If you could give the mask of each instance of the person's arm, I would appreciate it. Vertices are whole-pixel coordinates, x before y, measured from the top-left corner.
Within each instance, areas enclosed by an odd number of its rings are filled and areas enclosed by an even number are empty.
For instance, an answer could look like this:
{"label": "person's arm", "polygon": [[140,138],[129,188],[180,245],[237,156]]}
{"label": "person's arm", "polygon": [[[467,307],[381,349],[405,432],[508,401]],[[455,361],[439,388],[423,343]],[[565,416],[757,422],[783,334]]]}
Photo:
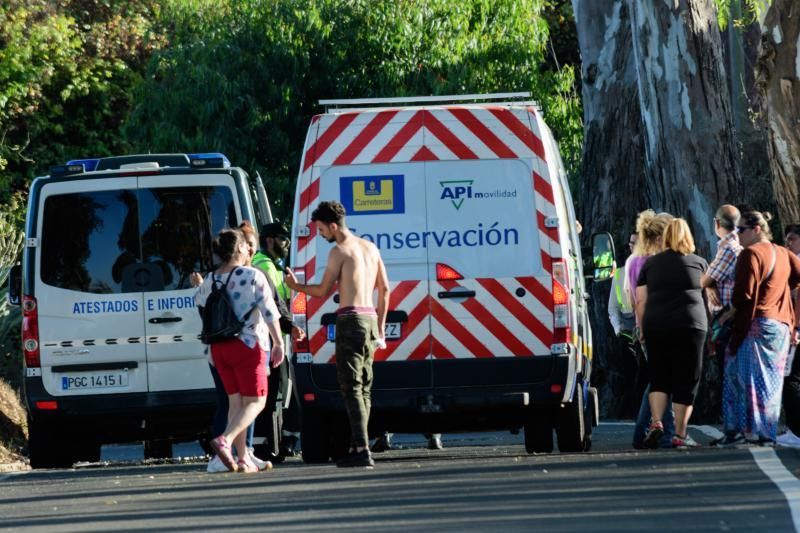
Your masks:
{"label": "person's arm", "polygon": [[640,325],[640,329],[639,336],[641,342],[643,339],[643,335],[641,326],[643,323],[643,318],[646,304],[648,296],[648,291],[646,285],[641,285],[636,287],[636,306],[635,311],[637,319],[637,323]]}
{"label": "person's arm", "polygon": [[271,288],[271,284],[264,273],[258,269],[254,269],[255,275],[253,287],[256,306],[261,313],[267,326],[269,333],[272,339],[272,346],[270,360],[273,368],[279,366],[282,362],[284,358],[285,349],[279,321],[280,314],[275,303],[273,292]]}
{"label": "person's arm", "polygon": [[379,338],[384,339],[385,332],[386,318],[388,311],[390,296],[390,290],[388,276],[383,262],[376,248],[375,253],[378,253],[378,269],[376,283],[376,287],[378,291],[378,298],[376,311],[377,313]]}
{"label": "person's arm", "polygon": [[754,306],[756,305],[755,298],[757,294],[759,265],[757,256],[747,248],[741,252],[736,263],[735,279],[732,299],[733,317],[734,323],[729,346],[734,354],[746,336],[752,318]]}
{"label": "person's arm", "polygon": [[328,261],[322,280],[319,284],[300,284],[291,269],[287,268],[285,271],[285,276],[286,284],[290,289],[308,294],[309,296],[322,298],[330,294],[339,276],[343,260],[341,253],[337,248],[333,248],[329,254]]}
{"label": "person's arm", "polygon": [[609,320],[616,336],[619,336],[621,327],[621,317],[620,319],[621,310],[617,295],[617,291],[620,289],[619,284],[619,277],[614,276],[612,283],[607,306]]}

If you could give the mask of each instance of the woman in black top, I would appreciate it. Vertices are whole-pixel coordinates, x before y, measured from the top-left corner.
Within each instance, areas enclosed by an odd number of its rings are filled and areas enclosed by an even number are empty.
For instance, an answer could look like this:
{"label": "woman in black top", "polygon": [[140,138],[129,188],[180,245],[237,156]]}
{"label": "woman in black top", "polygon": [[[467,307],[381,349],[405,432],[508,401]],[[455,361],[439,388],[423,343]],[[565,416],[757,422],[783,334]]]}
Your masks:
{"label": "woman in black top", "polygon": [[651,391],[649,395],[652,417],[650,427],[644,441],[645,447],[656,448],[663,431],[661,420],[670,394],[675,408],[675,434],[672,447],[692,447],[698,445],[686,432],[702,369],[702,351],[707,329],[707,318],[700,280],[708,265],[704,259],[694,254],[695,244],[686,220],[676,218],[667,225],[663,238],[664,251],[649,258],[640,272],[637,284],[637,303],[636,310],[642,329],[642,342],[646,343],[651,378]]}

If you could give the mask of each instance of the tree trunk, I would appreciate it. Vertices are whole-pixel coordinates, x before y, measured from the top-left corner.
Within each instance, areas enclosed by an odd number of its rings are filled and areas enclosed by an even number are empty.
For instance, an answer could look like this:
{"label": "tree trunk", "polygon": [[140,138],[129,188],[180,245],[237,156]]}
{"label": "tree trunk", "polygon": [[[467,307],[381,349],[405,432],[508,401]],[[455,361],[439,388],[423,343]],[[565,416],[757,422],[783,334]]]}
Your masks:
{"label": "tree trunk", "polygon": [[[584,155],[580,196],[580,215],[588,236],[595,231],[612,231],[619,249],[623,248],[638,212],[648,207],[687,218],[692,228],[700,255],[709,257],[714,249],[713,213],[720,204],[740,201],[742,194],[736,142],[732,125],[730,99],[716,14],[709,0],[572,0],[582,57],[584,121]],[[608,283],[594,283],[592,290],[592,325],[595,336],[595,381],[601,390],[603,416],[620,417],[623,386],[623,356],[611,332],[606,313],[609,290]],[[709,420],[719,418],[719,401],[707,395],[716,387],[703,387],[699,400],[696,420]],[[708,363],[703,382],[715,382],[716,366]]]}
{"label": "tree trunk", "polygon": [[[624,250],[629,233],[634,230],[636,214],[648,206],[644,191],[644,151],[636,74],[633,61],[629,13],[625,2],[611,0],[572,0],[582,58],[582,88],[584,115],[584,140],[581,187],[578,195],[580,219],[584,227],[583,235],[588,236],[597,231],[609,231],[614,236],[618,251]],[[618,418],[622,416],[624,389],[624,356],[608,320],[607,307],[611,281],[592,283],[590,305],[594,342],[594,366],[592,382],[600,390],[602,417]],[[618,263],[622,262],[625,256],[618,254]]]}
{"label": "tree trunk", "polygon": [[800,43],[800,7],[796,0],[773,0],[762,26],[762,35],[760,55],[756,70],[757,81],[763,99],[764,111],[768,126],[768,150],[771,168],[773,172],[773,185],[781,221],[785,223],[800,223],[800,127]]}
{"label": "tree trunk", "polygon": [[710,0],[626,0],[632,15],[633,48],[640,90],[639,96],[645,135],[646,175],[646,195],[651,206],[686,218],[692,228],[699,254],[707,257],[713,252],[716,241],[712,224],[714,212],[720,204],[737,202],[741,196],[741,181],[737,161],[737,150],[731,118],[731,109],[716,13]]}

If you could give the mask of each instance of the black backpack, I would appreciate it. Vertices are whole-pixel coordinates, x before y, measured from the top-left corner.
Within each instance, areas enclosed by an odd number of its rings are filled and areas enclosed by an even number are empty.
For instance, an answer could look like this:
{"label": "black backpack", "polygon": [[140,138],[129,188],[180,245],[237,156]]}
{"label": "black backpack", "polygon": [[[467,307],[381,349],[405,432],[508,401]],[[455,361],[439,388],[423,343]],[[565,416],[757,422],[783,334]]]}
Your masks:
{"label": "black backpack", "polygon": [[249,315],[255,307],[255,303],[240,320],[236,314],[226,289],[228,283],[235,269],[229,273],[224,283],[212,274],[212,285],[211,292],[206,301],[205,305],[199,308],[202,322],[202,331],[199,339],[205,344],[214,344],[235,338],[239,336]]}

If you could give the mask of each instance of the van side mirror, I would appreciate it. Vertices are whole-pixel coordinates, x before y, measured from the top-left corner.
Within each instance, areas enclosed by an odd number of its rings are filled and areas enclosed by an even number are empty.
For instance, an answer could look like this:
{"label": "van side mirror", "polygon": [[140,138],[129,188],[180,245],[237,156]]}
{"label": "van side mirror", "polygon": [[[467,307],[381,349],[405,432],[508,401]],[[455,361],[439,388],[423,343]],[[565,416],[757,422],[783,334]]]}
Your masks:
{"label": "van side mirror", "polygon": [[17,306],[21,305],[22,283],[22,270],[20,264],[16,264],[10,270],[8,278],[8,284],[7,301],[10,305]]}
{"label": "van side mirror", "polygon": [[596,233],[592,235],[592,278],[596,281],[611,280],[615,267],[615,250],[612,236],[608,233]]}

